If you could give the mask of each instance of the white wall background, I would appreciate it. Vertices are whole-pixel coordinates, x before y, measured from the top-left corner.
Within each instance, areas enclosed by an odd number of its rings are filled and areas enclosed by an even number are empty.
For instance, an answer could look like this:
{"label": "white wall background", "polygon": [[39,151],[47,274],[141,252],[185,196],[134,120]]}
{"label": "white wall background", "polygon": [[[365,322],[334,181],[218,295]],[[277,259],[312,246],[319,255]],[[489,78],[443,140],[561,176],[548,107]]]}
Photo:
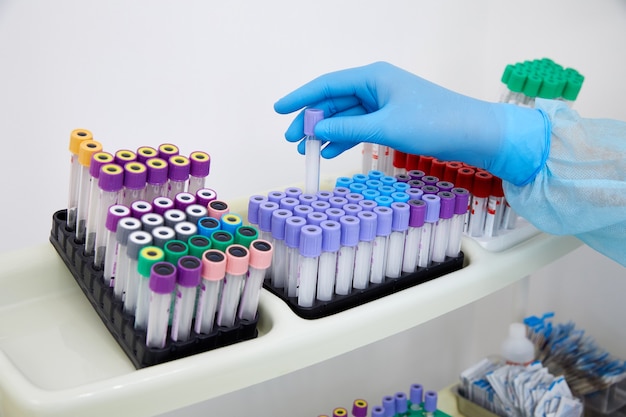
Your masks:
{"label": "white wall background", "polygon": [[[546,56],[587,76],[576,107],[584,116],[626,119],[623,42],[626,37],[626,0],[558,0],[517,2],[494,0],[386,1],[360,0],[300,2],[281,0],[253,1],[86,1],[0,1],[0,147],[1,217],[4,221],[0,252],[41,244],[47,241],[52,213],[66,205],[69,170],[68,138],[72,128],[89,128],[108,150],[174,142],[186,153],[200,148],[213,156],[209,184],[227,201],[302,181],[304,161],[282,137],[291,117],[275,115],[271,106],[282,95],[321,73],[384,59],[457,91],[488,100],[499,98],[501,72],[506,64]],[[518,290],[511,288],[426,325],[308,369],[181,411],[186,415],[240,415],[242,400],[260,415],[318,415],[362,395],[373,401],[418,381],[436,390],[454,381],[460,370],[497,348],[501,334],[483,332],[494,327],[503,333],[513,314],[509,302]],[[531,280],[529,314],[557,309],[559,319],[573,318],[626,359],[626,334],[620,325],[626,311],[618,294],[624,294],[624,268],[584,248],[536,274]],[[322,175],[333,176],[360,169],[360,152],[356,149],[322,165]],[[367,382],[368,375],[380,375],[381,382]]]}

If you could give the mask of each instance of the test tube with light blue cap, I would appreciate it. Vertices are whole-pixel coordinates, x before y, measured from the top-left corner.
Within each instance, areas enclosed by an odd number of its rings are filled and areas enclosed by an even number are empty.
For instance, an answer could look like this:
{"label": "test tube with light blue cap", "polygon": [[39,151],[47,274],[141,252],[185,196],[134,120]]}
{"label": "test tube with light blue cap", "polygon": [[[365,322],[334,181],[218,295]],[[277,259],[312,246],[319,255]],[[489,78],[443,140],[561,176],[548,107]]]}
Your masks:
{"label": "test tube with light blue cap", "polygon": [[127,249],[128,264],[126,276],[127,276],[124,292],[123,303],[124,301],[124,312],[131,315],[135,315],[137,303],[139,283],[140,279],[138,264],[139,254],[142,249],[152,244],[152,234],[142,230],[132,231],[128,238]]}
{"label": "test tube with light blue cap", "polygon": [[177,194],[186,190],[189,177],[190,167],[190,160],[186,156],[180,155],[175,155],[168,158],[168,192],[167,196],[173,200]]}
{"label": "test tube with light blue cap", "polygon": [[118,242],[116,236],[119,221],[124,218],[130,216],[130,209],[123,205],[114,205],[109,208],[105,224],[106,231],[105,250],[103,278],[106,285],[112,285],[111,280],[115,274],[116,270],[118,247]]}
{"label": "test tube with light blue cap", "polygon": [[245,320],[254,320],[257,314],[258,307],[261,290],[265,274],[272,261],[273,245],[267,241],[257,239],[251,242],[249,249],[250,254],[249,259],[249,263],[248,276],[245,283],[239,307],[238,318]]}
{"label": "test tube with light blue cap", "polygon": [[298,278],[300,254],[299,251],[301,228],[307,224],[305,218],[293,215],[285,220],[285,243],[287,250],[287,273],[284,285],[284,293],[289,297],[297,297],[297,282]]}
{"label": "test tube with light blue cap", "polygon": [[324,119],[324,112],[320,109],[309,108],[304,111],[305,156],[305,181],[304,194],[315,194],[319,191],[320,175],[320,164],[321,142],[315,135],[314,130],[316,124],[320,121]]}
{"label": "test tube with light blue cap", "polygon": [[312,307],[316,296],[316,288],[318,272],[319,260],[322,250],[322,227],[314,225],[304,225],[301,229],[299,244],[299,249],[300,257],[298,267],[298,281],[297,302],[300,307]]}
{"label": "test tube with light blue cap", "polygon": [[426,202],[426,211],[425,222],[422,228],[422,235],[418,257],[418,266],[423,268],[428,267],[432,259],[432,243],[436,225],[439,218],[440,208],[440,197],[434,194],[426,194],[422,196],[422,201]]}
{"label": "test tube with light blue cap", "polygon": [[85,140],[80,143],[79,148],[78,160],[80,166],[79,171],[77,204],[75,213],[76,215],[76,237],[80,242],[84,237],[86,226],[86,221],[89,209],[89,202],[91,186],[93,179],[91,175],[90,166],[94,155],[102,152],[102,146],[100,142],[93,140]]}
{"label": "test tube with light blue cap", "polygon": [[241,245],[232,244],[226,250],[226,272],[216,322],[219,326],[232,327],[235,322],[238,308],[245,283],[245,279],[249,268],[249,253],[248,249]]}
{"label": "test tube with light blue cap", "polygon": [[287,247],[285,242],[286,220],[293,216],[292,212],[286,209],[273,210],[271,217],[271,232],[273,249],[273,259],[270,267],[270,274],[272,286],[276,288],[285,288],[285,284],[287,279],[287,260]]}
{"label": "test tube with light blue cap", "polygon": [[359,241],[356,248],[353,281],[353,288],[358,289],[363,289],[367,288],[370,280],[372,261],[372,254],[374,242],[376,237],[377,223],[377,214],[372,211],[361,211],[356,214],[360,221],[359,230]]}
{"label": "test tube with light blue cap", "polygon": [[176,287],[174,308],[174,312],[172,318],[171,337],[173,341],[179,341],[183,342],[189,340],[190,336],[198,287],[201,279],[202,264],[199,258],[187,255],[179,258],[176,265],[177,274],[176,277]]}
{"label": "test tube with light blue cap", "polygon": [[445,261],[449,237],[450,239],[450,229],[455,206],[455,194],[448,191],[441,191],[436,195],[440,197],[440,207],[439,220],[437,221],[432,240],[432,252],[431,257],[432,261],[440,263]]}
{"label": "test tube with light blue cap", "polygon": [[145,199],[148,201],[152,201],[158,197],[163,197],[167,196],[168,176],[168,164],[166,160],[157,157],[149,159],[145,162],[146,170],[147,170],[146,179]]}
{"label": "test tube with light blue cap", "polygon": [[[123,189],[123,171],[120,166],[111,164],[102,165],[99,180],[100,193],[99,208],[97,217],[97,229],[95,239],[95,247],[94,266],[98,268],[103,267],[107,248],[107,239],[109,235],[107,231],[106,224],[109,208],[114,205],[117,205],[121,198],[121,193]],[[131,214],[129,208],[127,213]]]}
{"label": "test tube with light blue cap", "polygon": [[129,270],[129,265],[130,259],[127,252],[128,239],[132,232],[141,230],[141,223],[139,219],[132,217],[127,217],[119,220],[117,227],[116,238],[118,245],[117,265],[115,270],[114,289],[114,295],[116,300],[120,301],[124,301]]}
{"label": "test tube with light blue cap", "polygon": [[234,213],[227,213],[220,218],[220,224],[221,230],[227,231],[234,236],[238,227],[240,227],[243,223],[242,217]]}
{"label": "test tube with light blue cap", "polygon": [[[140,330],[145,330],[147,329],[150,306],[150,281],[152,266],[159,262],[164,261],[164,252],[161,248],[153,246],[146,246],[139,251],[138,262],[137,266],[139,277],[139,283],[137,289],[137,297],[135,315],[134,328]],[[171,297],[167,303],[168,311],[171,303]],[[170,296],[174,288],[175,282],[169,292]],[[169,310],[168,312],[166,322],[169,320]]]}
{"label": "test tube with light blue cap", "polygon": [[67,217],[66,224],[68,229],[75,230],[76,224],[78,200],[80,181],[80,174],[79,151],[81,142],[93,139],[93,135],[89,130],[83,129],[76,129],[71,132],[69,144],[70,158],[70,175],[67,210]]}
{"label": "test tube with light blue cap", "polygon": [[335,183],[335,187],[338,187],[344,189],[348,189],[350,184],[355,181],[350,177],[345,176],[341,176],[336,178]]}
{"label": "test tube with light blue cap", "polygon": [[387,249],[386,276],[392,279],[396,279],[401,276],[403,259],[405,238],[406,232],[409,226],[410,210],[408,203],[397,202],[393,202],[390,207],[393,210],[392,229],[389,239]]}
{"label": "test tube with light blue cap", "polygon": [[470,198],[470,193],[466,188],[456,187],[450,191],[455,195],[455,201],[454,214],[451,221],[449,238],[448,239],[448,244],[446,250],[446,255],[450,257],[455,257],[459,256],[461,249],[461,243],[468,205]]}
{"label": "test tube with light blue cap", "polygon": [[197,334],[210,334],[213,330],[215,322],[215,318],[220,295],[222,291],[226,268],[226,256],[222,251],[214,249],[208,249],[203,253],[202,258],[201,282],[195,317],[194,329]]}
{"label": "test tube with light blue cap", "polygon": [[337,260],[337,256],[341,243],[341,227],[339,221],[327,220],[320,223],[322,231],[322,250],[319,259],[317,290],[317,299],[321,301],[329,301],[333,298]]}
{"label": "test tube with light blue cap", "polygon": [[393,211],[390,207],[378,206],[373,209],[373,211],[377,216],[376,235],[372,249],[372,254],[370,278],[370,282],[376,284],[382,283],[384,279],[386,270],[387,248],[388,240],[392,230]]}
{"label": "test tube with light blue cap", "polygon": [[354,267],[356,248],[359,242],[360,224],[360,219],[355,216],[345,215],[339,221],[341,228],[341,245],[338,253],[335,289],[335,293],[339,295],[346,295],[350,294],[353,285]]}
{"label": "test tube with light blue cap", "polygon": [[211,217],[205,216],[199,220],[197,224],[198,230],[198,234],[206,237],[210,238],[214,232],[220,230],[220,224],[219,220]]}
{"label": "test tube with light blue cap", "polygon": [[210,163],[211,159],[208,153],[201,151],[194,151],[189,155],[190,167],[189,178],[187,188],[187,192],[194,194],[199,190],[205,188],[205,183],[210,171]]}
{"label": "test tube with light blue cap", "polygon": [[[77,239],[80,241],[86,240],[87,236],[91,235],[90,243],[91,251],[86,253],[90,254],[95,244],[95,237],[97,226],[97,218],[99,207],[100,190],[99,183],[100,170],[103,165],[113,163],[114,159],[113,155],[107,152],[98,152],[93,154],[89,169],[91,178],[89,194],[87,206],[79,206],[80,210],[78,213],[78,223],[84,218],[84,227],[77,227]],[[83,218],[82,211],[83,208],[88,210]]]}
{"label": "test tube with light blue cap", "polygon": [[407,273],[412,273],[416,271],[418,263],[418,257],[422,235],[422,228],[424,224],[426,209],[426,203],[421,200],[409,200],[408,203],[410,209],[408,230],[405,239],[402,267],[402,272]]}
{"label": "test tube with light blue cap", "polygon": [[150,292],[147,321],[146,326],[146,345],[151,348],[164,348],[166,344],[172,294],[176,284],[176,278],[177,272],[175,266],[168,262],[158,262],[151,266],[149,279],[148,283]]}

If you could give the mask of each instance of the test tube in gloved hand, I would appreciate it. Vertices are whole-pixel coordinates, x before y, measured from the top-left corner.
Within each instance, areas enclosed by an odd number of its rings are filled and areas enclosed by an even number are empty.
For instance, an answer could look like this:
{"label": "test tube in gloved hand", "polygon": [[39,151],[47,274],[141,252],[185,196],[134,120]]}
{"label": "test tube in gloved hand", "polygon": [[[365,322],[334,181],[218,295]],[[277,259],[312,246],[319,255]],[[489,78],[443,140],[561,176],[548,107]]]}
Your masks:
{"label": "test tube in gloved hand", "polygon": [[240,302],[238,316],[240,319],[253,321],[256,318],[260,295],[261,290],[266,271],[272,261],[272,256],[273,248],[271,243],[260,239],[256,239],[249,245],[249,265],[248,276],[246,280]]}
{"label": "test tube in gloved hand", "polygon": [[157,262],[151,268],[149,280],[150,297],[148,311],[146,338],[146,345],[151,348],[161,348],[165,347],[170,313],[170,309],[172,294],[176,284],[176,267],[168,262]]}

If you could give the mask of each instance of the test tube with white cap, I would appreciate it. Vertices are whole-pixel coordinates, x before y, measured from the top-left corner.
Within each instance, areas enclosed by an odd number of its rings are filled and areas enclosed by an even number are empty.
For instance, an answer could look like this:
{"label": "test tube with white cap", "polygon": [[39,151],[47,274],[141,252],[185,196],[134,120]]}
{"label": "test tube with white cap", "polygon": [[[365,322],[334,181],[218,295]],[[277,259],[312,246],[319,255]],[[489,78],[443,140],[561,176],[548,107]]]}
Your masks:
{"label": "test tube with white cap", "polygon": [[439,219],[440,207],[440,197],[434,194],[426,194],[422,196],[422,201],[426,202],[426,209],[425,222],[422,228],[422,237],[420,243],[418,258],[418,266],[424,268],[429,266],[432,259],[432,245],[436,224]]}
{"label": "test tube with white cap", "polygon": [[112,279],[116,272],[118,245],[116,234],[120,219],[130,216],[130,209],[123,205],[114,205],[109,208],[105,224],[106,232],[105,247],[104,266],[103,277],[106,285],[112,285],[111,279]]}
{"label": "test tube with white cap", "polygon": [[87,213],[83,215],[79,212],[78,215],[79,220],[84,219],[85,226],[77,229],[77,240],[82,241],[86,241],[91,233],[91,242],[92,251],[95,244],[96,222],[99,206],[100,190],[98,185],[100,172],[102,165],[113,163],[114,159],[113,155],[107,152],[98,152],[92,155],[92,160],[90,164],[90,174],[91,178],[88,202],[86,207]]}
{"label": "test tube with white cap", "polygon": [[405,239],[403,259],[402,268],[402,272],[407,273],[412,273],[416,271],[418,263],[418,257],[419,251],[426,211],[426,204],[423,200],[408,200],[409,209],[410,207],[409,225]]}
{"label": "test tube with white cap", "polygon": [[286,220],[293,215],[291,211],[283,209],[277,209],[272,212],[271,217],[271,232],[273,248],[273,259],[269,269],[269,275],[271,278],[272,287],[277,288],[285,288],[285,284],[287,280],[287,260],[287,247],[285,241]]}
{"label": "test tube with white cap", "polygon": [[260,239],[253,240],[249,247],[249,263],[248,276],[245,283],[238,311],[238,318],[245,320],[253,320],[256,318],[261,290],[266,271],[272,261],[272,254],[273,248],[271,243]]}
{"label": "test tube with white cap", "polygon": [[158,262],[151,266],[149,279],[148,280],[150,293],[148,309],[148,314],[146,326],[146,345],[151,348],[163,348],[166,344],[172,294],[176,284],[176,270],[175,266],[168,262]]}
{"label": "test tube with white cap", "polygon": [[122,204],[129,206],[135,201],[144,199],[146,186],[147,170],[145,164],[137,161],[129,162],[124,165],[124,186]]}
{"label": "test tube with white cap", "polygon": [[397,202],[393,202],[390,207],[393,210],[392,231],[389,237],[387,248],[386,275],[389,278],[396,279],[401,276],[404,250],[405,236],[409,225],[410,209],[408,203]]}
{"label": "test tube with white cap", "polygon": [[173,341],[179,341],[183,342],[188,340],[190,335],[197,291],[201,278],[202,265],[200,259],[193,256],[186,255],[178,259],[177,263],[176,292],[176,297],[172,322],[171,337]]}
{"label": "test tube with white cap", "polygon": [[[187,192],[178,192],[174,197],[174,208],[184,211],[189,206],[196,203],[196,199],[195,195]],[[208,211],[208,206],[207,209]]]}
{"label": "test tube with white cap", "polygon": [[379,284],[383,282],[386,270],[387,248],[388,240],[392,230],[393,211],[390,207],[378,206],[372,210],[377,214],[377,220],[376,237],[373,244],[371,265],[370,280],[371,283]]}
{"label": "test tube with white cap", "polygon": [[455,201],[454,214],[451,222],[447,248],[446,249],[446,255],[453,258],[459,256],[461,248],[461,242],[470,194],[466,188],[456,187],[450,191],[455,194]]}
{"label": "test tube with white cap", "polygon": [[91,132],[85,129],[76,129],[71,132],[69,144],[70,158],[70,175],[67,210],[67,227],[71,230],[75,230],[80,181],[80,174],[79,151],[81,142],[88,140],[92,140],[93,136]]}
{"label": "test tube with white cap", "polygon": [[359,242],[356,247],[354,271],[353,282],[353,288],[358,289],[364,289],[368,287],[371,271],[371,261],[374,241],[376,237],[377,223],[377,214],[372,211],[362,211],[356,214],[360,221]]}
{"label": "test tube with white cap", "polygon": [[319,259],[322,249],[322,227],[313,225],[306,225],[301,228],[299,247],[300,258],[297,283],[298,289],[297,294],[298,298],[297,302],[300,307],[312,307],[316,296],[316,288],[318,272]]}
{"label": "test tube with white cap", "polygon": [[[98,183],[99,190],[97,199],[96,214],[93,219],[93,225],[91,218],[88,219],[87,230],[85,245],[85,253],[89,255],[93,254],[97,247],[103,247],[105,236],[104,234],[107,211],[110,206],[118,203],[123,185],[123,169],[118,165],[112,163],[101,165]],[[101,267],[105,250],[101,249],[101,258],[94,264]]]}
{"label": "test tube with white cap", "polygon": [[157,157],[150,159],[145,162],[147,172],[146,179],[145,199],[150,202],[159,197],[166,197],[168,192],[168,164],[166,160]]}
{"label": "test tube with white cap", "polygon": [[206,177],[209,175],[210,169],[210,156],[208,153],[201,151],[194,151],[189,155],[190,164],[190,168],[187,192],[194,194],[199,190],[205,188]]}
{"label": "test tube with white cap", "polygon": [[291,216],[286,219],[285,224],[285,240],[284,240],[287,250],[287,274],[284,283],[284,293],[289,297],[297,297],[297,283],[299,267],[299,248],[301,229],[306,224],[306,220],[302,217],[296,216]]}
{"label": "test tube with white cap", "polygon": [[320,173],[320,163],[321,141],[315,136],[314,129],[315,125],[324,118],[324,112],[320,109],[309,108],[304,111],[305,156],[305,181],[304,194],[315,194],[319,191]]}
{"label": "test tube with white cap", "polygon": [[321,301],[330,301],[334,293],[335,278],[337,261],[337,256],[341,243],[341,227],[339,222],[330,220],[320,222],[322,230],[322,251],[319,259],[318,274],[317,299]]}
{"label": "test tube with white cap", "polygon": [[226,273],[217,316],[217,326],[232,327],[235,322],[238,307],[244,286],[249,266],[249,253],[248,249],[241,245],[232,244],[226,250]]}
{"label": "test tube with white cap", "polygon": [[[139,251],[137,269],[138,267],[139,280],[137,290],[137,297],[135,315],[134,328],[144,330],[147,328],[150,302],[150,279],[152,266],[157,263],[164,261],[164,252],[161,248],[153,246],[146,246]],[[171,302],[171,298],[167,304],[168,310]],[[169,320],[169,313],[168,311],[166,322]],[[173,286],[169,293],[173,292]],[[127,292],[127,299],[129,295]]]}
{"label": "test tube with white cap", "polygon": [[79,171],[78,188],[78,195],[76,211],[76,237],[80,242],[84,237],[86,226],[86,221],[89,209],[89,202],[91,186],[93,179],[90,173],[90,167],[93,155],[102,152],[102,146],[100,142],[93,140],[85,140],[80,143],[78,158],[80,167]]}
{"label": "test tube with white cap", "polygon": [[335,293],[339,295],[346,295],[350,293],[352,288],[354,272],[354,264],[356,251],[356,247],[359,243],[360,223],[360,219],[355,216],[346,215],[341,218],[339,222],[341,226],[341,245],[338,253],[337,264],[335,288]]}
{"label": "test tube with white cap", "polygon": [[127,251],[128,263],[126,276],[127,276],[124,294],[124,312],[131,315],[135,315],[138,296],[138,290],[140,278],[138,264],[139,253],[143,248],[152,245],[152,234],[142,230],[132,231],[129,236],[126,251]]}
{"label": "test tube with white cap", "polygon": [[224,281],[226,266],[226,256],[222,251],[214,249],[208,249],[202,255],[202,267],[200,288],[195,317],[194,329],[197,334],[210,334],[213,330],[217,308]]}
{"label": "test tube with white cap", "polygon": [[185,191],[189,177],[190,167],[190,161],[186,156],[180,155],[173,155],[168,160],[168,197],[174,199],[177,194]]}
{"label": "test tube with white cap", "polygon": [[114,295],[117,301],[124,301],[128,277],[130,259],[127,252],[128,239],[132,232],[141,230],[141,223],[139,219],[132,217],[127,217],[119,220],[117,227],[116,238],[118,245],[118,252],[114,283]]}
{"label": "test tube with white cap", "polygon": [[450,237],[451,220],[454,214],[455,202],[455,194],[448,191],[441,191],[436,195],[440,197],[440,211],[439,216],[432,240],[432,252],[431,257],[432,261],[440,263],[445,261],[446,255],[446,250],[448,246],[448,241]]}

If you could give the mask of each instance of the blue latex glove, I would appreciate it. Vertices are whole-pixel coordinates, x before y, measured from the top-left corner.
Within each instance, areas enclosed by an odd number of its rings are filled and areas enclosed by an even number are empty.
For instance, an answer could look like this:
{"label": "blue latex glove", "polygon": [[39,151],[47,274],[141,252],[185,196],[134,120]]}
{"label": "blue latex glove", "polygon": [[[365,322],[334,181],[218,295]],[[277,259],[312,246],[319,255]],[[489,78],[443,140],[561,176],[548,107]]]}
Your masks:
{"label": "blue latex glove", "polygon": [[[315,126],[315,136],[328,142],[322,151],[322,157],[332,158],[361,142],[378,143],[406,153],[432,156],[444,160],[459,160],[487,170],[505,180],[517,185],[522,185],[531,181],[544,164],[549,150],[550,128],[549,120],[542,111],[506,104],[485,102],[453,92],[387,63],[379,62],[366,66],[330,73],[317,78],[280,99],[274,106],[277,113],[286,114],[307,107],[323,109],[326,118]],[[295,142],[303,138],[303,111],[290,124],[285,136],[288,141]],[[303,154],[303,145],[298,149]]]}

